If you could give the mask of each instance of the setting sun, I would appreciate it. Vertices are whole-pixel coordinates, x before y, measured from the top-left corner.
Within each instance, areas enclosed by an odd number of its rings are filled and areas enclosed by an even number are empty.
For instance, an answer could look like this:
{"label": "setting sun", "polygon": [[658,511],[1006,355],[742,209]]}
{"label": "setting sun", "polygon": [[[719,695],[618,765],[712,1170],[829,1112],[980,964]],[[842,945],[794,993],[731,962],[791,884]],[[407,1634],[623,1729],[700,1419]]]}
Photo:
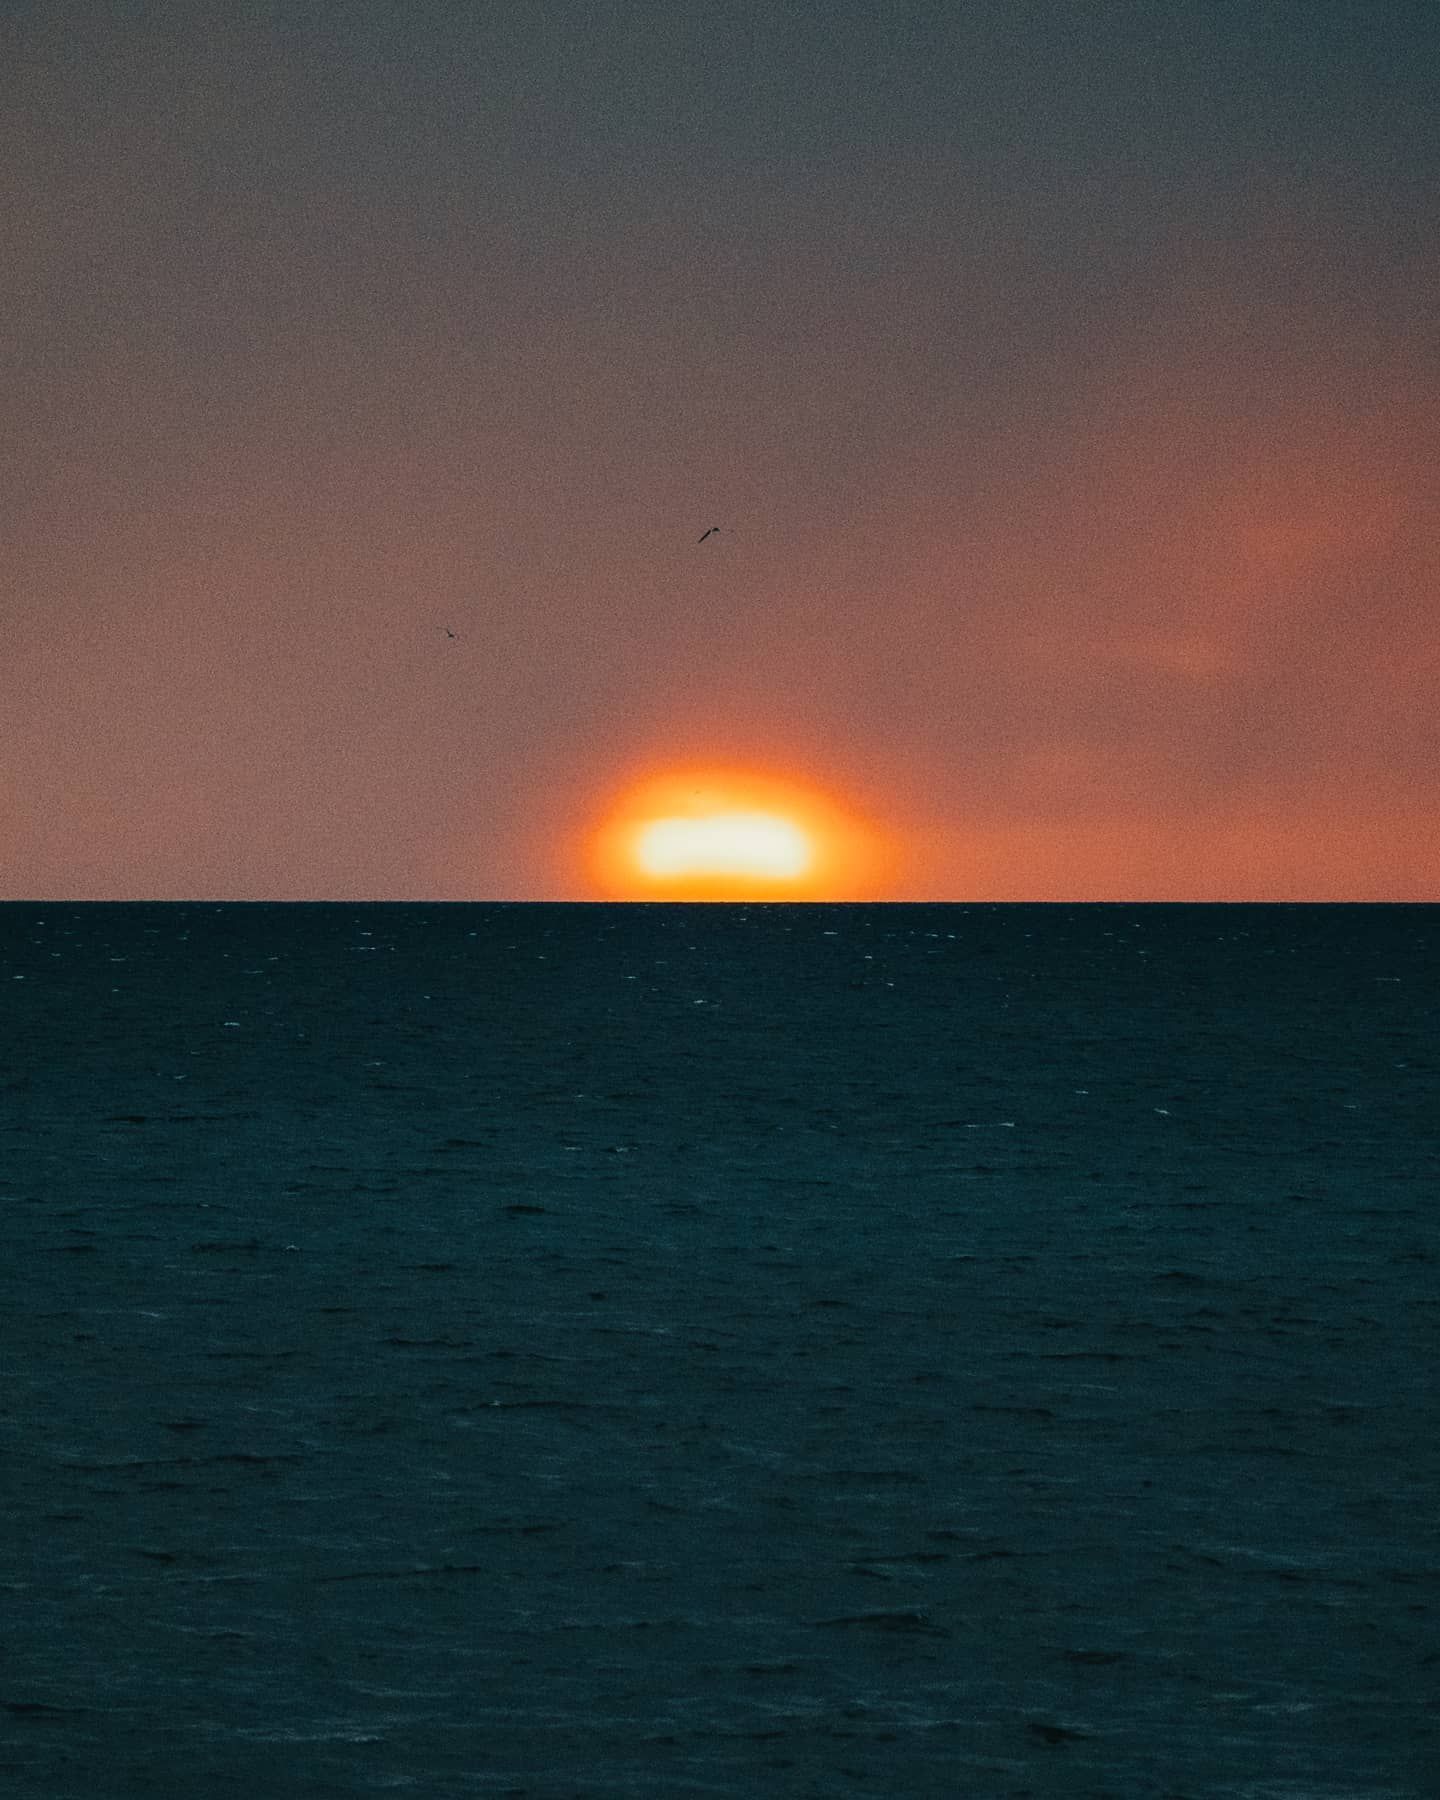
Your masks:
{"label": "setting sun", "polygon": [[800,900],[860,898],[878,892],[883,874],[880,836],[833,801],[797,782],[745,772],[686,771],[639,782],[620,798],[592,838],[590,864],[595,885],[609,897],[637,899],[726,900],[749,899]]}
{"label": "setting sun", "polygon": [[802,875],[812,860],[812,850],[805,832],[791,820],[757,812],[726,812],[698,818],[661,818],[642,828],[635,849],[637,863],[645,873],[656,879],[721,877],[789,881]]}

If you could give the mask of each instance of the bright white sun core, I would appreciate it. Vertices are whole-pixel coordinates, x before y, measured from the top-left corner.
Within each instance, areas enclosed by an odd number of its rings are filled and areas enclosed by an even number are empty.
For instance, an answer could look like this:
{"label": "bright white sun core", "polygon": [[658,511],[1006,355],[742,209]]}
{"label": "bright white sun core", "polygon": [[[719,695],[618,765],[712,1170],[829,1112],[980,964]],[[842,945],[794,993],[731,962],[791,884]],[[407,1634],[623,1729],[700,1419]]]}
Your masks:
{"label": "bright white sun core", "polygon": [[652,820],[641,829],[635,845],[635,858],[643,872],[654,879],[743,878],[784,881],[803,877],[813,860],[812,845],[804,830],[786,818],[757,811],[729,811],[693,818],[669,817]]}

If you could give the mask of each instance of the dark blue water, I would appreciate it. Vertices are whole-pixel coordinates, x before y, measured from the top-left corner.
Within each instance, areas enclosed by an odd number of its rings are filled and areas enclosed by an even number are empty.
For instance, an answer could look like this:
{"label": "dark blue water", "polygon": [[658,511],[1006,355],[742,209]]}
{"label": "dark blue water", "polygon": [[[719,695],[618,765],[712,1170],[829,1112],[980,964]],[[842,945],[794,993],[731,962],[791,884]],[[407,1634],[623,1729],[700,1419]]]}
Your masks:
{"label": "dark blue water", "polygon": [[0,1350],[0,1790],[8,1796],[614,1796],[1168,1796],[1172,1800],[1421,1800],[1440,1793],[1440,1231],[1440,908],[1355,907],[48,906],[0,907]]}

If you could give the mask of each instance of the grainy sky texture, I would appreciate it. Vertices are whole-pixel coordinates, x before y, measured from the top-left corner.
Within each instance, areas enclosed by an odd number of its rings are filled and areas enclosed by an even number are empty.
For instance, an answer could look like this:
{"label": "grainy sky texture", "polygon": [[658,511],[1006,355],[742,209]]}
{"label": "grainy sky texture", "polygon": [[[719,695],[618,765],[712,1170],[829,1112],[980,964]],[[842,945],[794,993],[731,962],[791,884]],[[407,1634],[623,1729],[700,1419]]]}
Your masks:
{"label": "grainy sky texture", "polygon": [[898,835],[900,898],[1440,899],[1440,409],[1440,20],[1430,0],[652,0],[194,0],[0,4],[0,895],[9,897],[586,898],[578,841],[636,773],[703,761],[804,780]]}

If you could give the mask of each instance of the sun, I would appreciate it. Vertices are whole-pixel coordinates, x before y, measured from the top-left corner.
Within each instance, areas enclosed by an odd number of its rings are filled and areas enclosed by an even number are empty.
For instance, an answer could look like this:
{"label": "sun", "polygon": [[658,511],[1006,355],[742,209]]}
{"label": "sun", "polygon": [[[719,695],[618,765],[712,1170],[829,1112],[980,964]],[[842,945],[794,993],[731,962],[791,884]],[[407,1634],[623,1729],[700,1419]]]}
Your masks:
{"label": "sun", "polygon": [[696,900],[807,900],[865,898],[882,885],[882,836],[832,799],[800,781],[743,770],[688,769],[643,779],[631,785],[610,807],[590,842],[589,871],[596,889],[609,898]]}
{"label": "sun", "polygon": [[723,811],[700,817],[658,817],[642,827],[633,847],[637,866],[649,879],[723,879],[791,881],[803,875],[813,861],[814,850],[806,831],[791,819],[757,811]]}

